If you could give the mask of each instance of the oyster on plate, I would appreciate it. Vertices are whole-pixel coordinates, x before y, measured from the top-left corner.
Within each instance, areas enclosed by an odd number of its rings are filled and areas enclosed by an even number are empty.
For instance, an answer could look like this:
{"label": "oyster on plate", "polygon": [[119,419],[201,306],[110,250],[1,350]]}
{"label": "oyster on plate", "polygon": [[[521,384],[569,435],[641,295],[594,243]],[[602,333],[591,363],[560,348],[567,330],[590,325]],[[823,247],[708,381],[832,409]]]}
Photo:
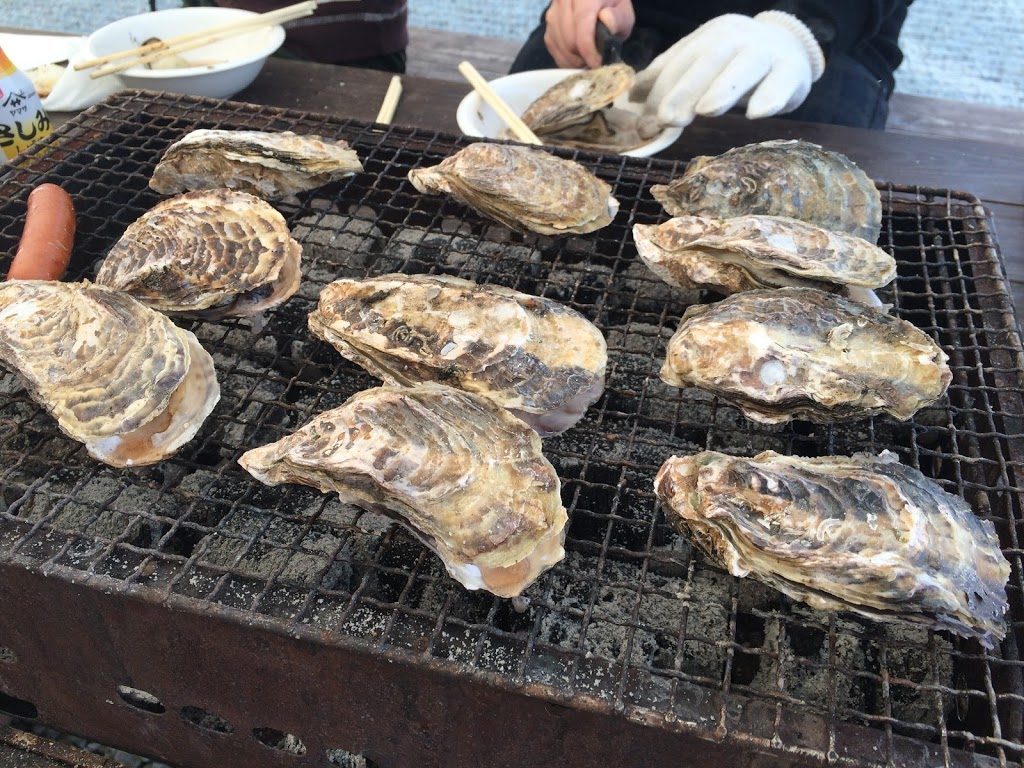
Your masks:
{"label": "oyster on plate", "polygon": [[862,418],[883,412],[903,421],[943,396],[952,378],[945,353],[930,337],[907,321],[877,312],[868,306],[811,288],[781,288],[738,293],[714,304],[691,306],[684,314],[676,332],[669,342],[661,379],[676,387],[693,386],[709,391],[740,408],[749,419],[764,423],[781,423],[797,417],[821,423]]}
{"label": "oyster on plate", "polygon": [[528,426],[486,398],[432,383],[408,387],[384,386],[360,392],[335,409],[320,414],[296,432],[276,442],[245,452],[238,462],[257,479],[268,484],[299,483],[337,494],[341,500],[398,519],[442,559],[450,575],[469,589],[484,589],[503,597],[516,597],[543,572],[565,557],[563,546],[567,516],[561,503],[559,478],[541,451],[540,437]]}
{"label": "oyster on plate", "polygon": [[327,285],[321,292],[317,309],[309,315],[309,329],[345,356],[389,384],[407,385],[433,380],[487,397],[533,426],[542,436],[559,433],[575,424],[603,392],[607,355],[605,341],[600,331],[580,314],[552,300],[528,295],[498,285],[481,285],[462,279],[444,276],[391,274],[362,280],[342,279]]}
{"label": "oyster on plate", "polygon": [[586,70],[570,75],[547,90],[529,106],[522,116],[522,120],[545,144],[621,152],[630,150],[648,141],[650,137],[641,135],[638,113],[612,105],[616,99],[629,91],[635,78],[635,71],[626,64],[619,63]]}
{"label": "oyster on plate", "polygon": [[1011,566],[1001,553],[993,524],[976,517],[964,500],[945,491],[919,471],[900,463],[894,454],[806,458],[785,456],[769,451],[748,459],[706,450],[690,456],[668,458],[655,479],[655,490],[664,504],[668,521],[689,536],[713,559],[740,578],[749,575],[819,610],[848,610],[879,621],[897,619],[978,639],[988,649],[1005,635],[1006,591]]}
{"label": "oyster on plate", "polygon": [[210,319],[253,316],[284,302],[298,290],[301,277],[300,261],[301,246],[292,238],[283,216],[265,201],[247,193],[229,189],[190,192],[161,202],[130,225],[102,262],[97,275],[97,283],[123,291],[161,312]]}
{"label": "oyster on plate", "polygon": [[28,280],[0,284],[0,359],[25,381],[29,394],[55,418],[62,431],[85,446],[90,456],[115,467],[151,464],[169,457],[196,434],[220,397],[212,359],[192,333],[176,327],[168,318],[120,292],[92,284]]}
{"label": "oyster on plate", "polygon": [[149,186],[158,193],[169,194],[224,187],[245,191],[267,200],[295,200],[297,193],[316,188],[363,170],[356,152],[343,140],[334,140],[314,135],[298,135],[292,132],[272,132],[198,129],[189,133],[168,148],[153,173]]}
{"label": "oyster on plate", "polygon": [[612,195],[610,186],[576,162],[556,157],[541,149],[519,146],[477,142],[449,157],[436,166],[411,170],[407,176],[417,190],[424,193],[449,194],[459,201],[514,230],[553,235],[591,232],[610,224],[620,206]]}
{"label": "oyster on plate", "polygon": [[651,193],[670,215],[695,215],[722,218],[751,214],[786,216],[815,224],[829,230],[844,232],[874,243],[878,241],[881,225],[881,198],[873,182],[846,156],[801,140],[774,140],[738,147],[714,157],[702,156],[694,158],[687,166],[683,176],[666,185],[652,185]]}
{"label": "oyster on plate", "polygon": [[795,286],[835,290],[848,286],[871,289],[887,285],[896,275],[896,259],[876,245],[855,236],[830,231],[809,223],[786,217],[759,215],[744,215],[726,219],[697,216],[679,216],[659,225],[634,224],[633,233],[639,255],[651,270],[668,284],[685,289],[704,288],[727,294],[760,288]]}

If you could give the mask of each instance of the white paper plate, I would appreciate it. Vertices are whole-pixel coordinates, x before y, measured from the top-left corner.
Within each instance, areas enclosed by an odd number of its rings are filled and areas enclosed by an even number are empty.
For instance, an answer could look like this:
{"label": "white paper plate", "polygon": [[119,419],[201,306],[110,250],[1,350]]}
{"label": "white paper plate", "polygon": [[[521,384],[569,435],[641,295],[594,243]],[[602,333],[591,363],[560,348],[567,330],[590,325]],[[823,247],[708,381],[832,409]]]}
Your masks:
{"label": "white paper plate", "polygon": [[[498,94],[517,114],[522,114],[530,104],[548,89],[563,79],[580,71],[576,69],[547,69],[523,72],[505,76],[488,82]],[[505,125],[494,111],[481,99],[475,91],[471,91],[459,104],[456,116],[460,130],[466,135],[487,138],[501,138]],[[652,155],[668,147],[680,137],[683,129],[676,127],[668,127],[646,144],[623,153],[629,156],[644,157]],[[630,102],[625,94],[614,103],[616,107],[639,113],[642,107],[639,103]]]}

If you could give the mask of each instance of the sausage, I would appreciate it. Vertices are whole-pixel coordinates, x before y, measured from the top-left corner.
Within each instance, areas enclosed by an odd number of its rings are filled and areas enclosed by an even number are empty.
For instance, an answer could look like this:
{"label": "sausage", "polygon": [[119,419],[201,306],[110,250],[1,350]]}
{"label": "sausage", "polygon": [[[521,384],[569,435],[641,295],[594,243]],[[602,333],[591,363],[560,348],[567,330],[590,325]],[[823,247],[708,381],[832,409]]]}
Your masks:
{"label": "sausage", "polygon": [[8,280],[23,279],[57,280],[63,275],[68,265],[72,249],[76,225],[76,218],[72,197],[56,184],[45,183],[33,189],[28,198],[26,219],[19,245],[7,276]]}

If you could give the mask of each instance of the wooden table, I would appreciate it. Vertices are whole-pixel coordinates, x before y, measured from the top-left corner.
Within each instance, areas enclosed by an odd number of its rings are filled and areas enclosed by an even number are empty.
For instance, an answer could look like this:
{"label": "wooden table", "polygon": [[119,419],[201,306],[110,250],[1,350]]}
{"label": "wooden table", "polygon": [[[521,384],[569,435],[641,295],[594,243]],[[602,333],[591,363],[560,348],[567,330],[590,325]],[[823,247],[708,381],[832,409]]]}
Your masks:
{"label": "wooden table", "polygon": [[[991,213],[1017,306],[1024,309],[1024,153],[1019,148],[998,143],[925,137],[898,133],[872,131],[778,119],[751,121],[739,116],[727,115],[712,119],[700,119],[685,130],[679,142],[662,154],[671,158],[716,153],[741,144],[775,138],[804,138],[846,153],[872,177],[897,183],[949,188],[977,194]],[[322,112],[373,121],[390,78],[389,73],[271,59],[253,85],[234,98],[267,105]],[[458,133],[455,117],[456,106],[468,90],[468,85],[423,77],[405,76],[403,94],[393,122]]]}

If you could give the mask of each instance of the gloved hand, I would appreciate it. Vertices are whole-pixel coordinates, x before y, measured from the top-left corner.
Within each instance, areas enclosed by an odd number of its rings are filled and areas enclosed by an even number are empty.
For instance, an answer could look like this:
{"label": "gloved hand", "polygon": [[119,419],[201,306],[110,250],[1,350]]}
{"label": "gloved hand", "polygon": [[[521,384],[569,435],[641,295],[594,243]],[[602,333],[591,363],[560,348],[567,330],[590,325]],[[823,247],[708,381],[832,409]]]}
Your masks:
{"label": "gloved hand", "polygon": [[798,18],[788,13],[773,10],[760,13],[753,17],[735,14],[722,15],[707,22],[657,57],[648,68],[639,73],[629,98],[634,101],[646,101],[645,113],[662,125],[686,126],[698,115],[719,116],[749,94],[746,116],[753,119],[794,110],[804,101],[814,81],[821,77],[825,66],[824,54],[811,32]]}

